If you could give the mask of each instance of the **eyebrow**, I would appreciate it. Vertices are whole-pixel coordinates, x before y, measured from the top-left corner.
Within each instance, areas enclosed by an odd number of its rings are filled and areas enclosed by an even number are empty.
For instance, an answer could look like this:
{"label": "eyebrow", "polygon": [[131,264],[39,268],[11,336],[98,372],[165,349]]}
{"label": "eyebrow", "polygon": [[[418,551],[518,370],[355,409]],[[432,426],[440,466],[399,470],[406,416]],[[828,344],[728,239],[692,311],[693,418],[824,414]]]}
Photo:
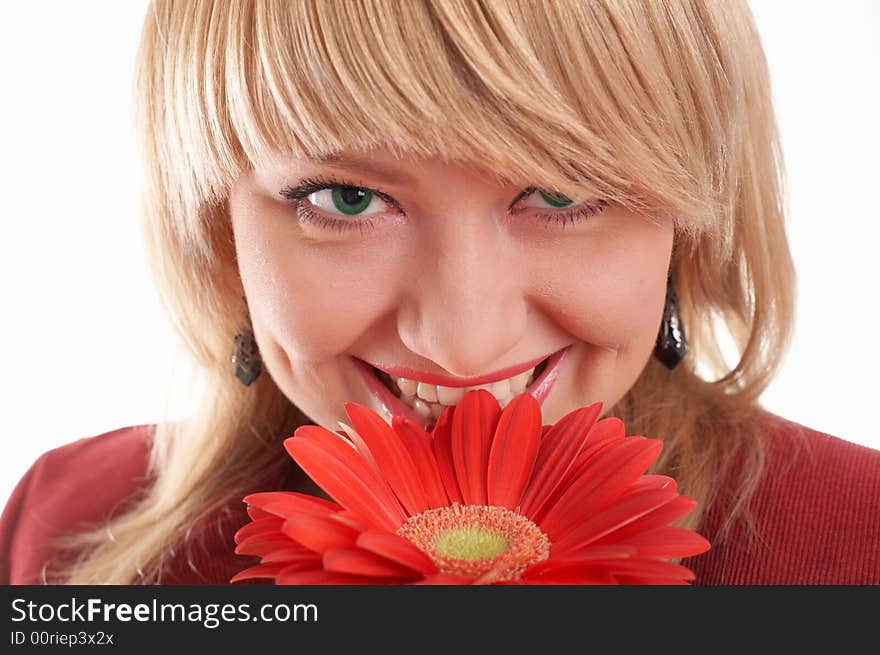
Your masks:
{"label": "eyebrow", "polygon": [[332,153],[310,160],[314,163],[346,170],[353,172],[366,174],[387,184],[417,186],[418,182],[416,178],[398,169],[381,164],[363,156],[355,155],[347,155],[336,153]]}

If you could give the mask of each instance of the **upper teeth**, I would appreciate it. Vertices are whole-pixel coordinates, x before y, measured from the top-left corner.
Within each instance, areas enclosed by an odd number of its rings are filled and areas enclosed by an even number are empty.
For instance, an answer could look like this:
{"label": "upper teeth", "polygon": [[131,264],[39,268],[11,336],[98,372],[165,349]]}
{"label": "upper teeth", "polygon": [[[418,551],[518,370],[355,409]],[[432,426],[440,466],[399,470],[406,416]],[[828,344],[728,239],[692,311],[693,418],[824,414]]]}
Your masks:
{"label": "upper teeth", "polygon": [[401,377],[395,379],[402,400],[413,407],[422,414],[426,416],[430,414],[436,418],[442,410],[442,406],[456,405],[467,391],[479,389],[484,389],[492,393],[503,408],[516,395],[523,392],[527,386],[531,384],[535,367],[513,377],[492,383],[466,387],[449,387],[421,382]]}

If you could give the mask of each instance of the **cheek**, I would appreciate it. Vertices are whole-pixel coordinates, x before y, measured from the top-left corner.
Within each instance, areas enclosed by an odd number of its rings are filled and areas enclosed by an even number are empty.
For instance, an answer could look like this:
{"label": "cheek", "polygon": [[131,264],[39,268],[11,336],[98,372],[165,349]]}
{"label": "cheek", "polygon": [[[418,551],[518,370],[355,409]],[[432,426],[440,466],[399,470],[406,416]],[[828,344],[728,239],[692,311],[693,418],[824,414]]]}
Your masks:
{"label": "cheek", "polygon": [[565,244],[556,248],[552,259],[546,257],[541,260],[553,262],[538,271],[545,281],[539,299],[544,311],[564,329],[581,340],[605,348],[624,351],[653,341],[656,337],[665,297],[666,279],[672,243],[672,230],[645,225],[622,225],[623,229],[605,232],[597,231],[587,240]]}
{"label": "cheek", "polygon": [[317,246],[305,244],[295,238],[273,238],[267,234],[240,235],[236,241],[239,247],[239,268],[248,298],[252,320],[274,341],[282,344],[289,357],[318,363],[347,350],[381,314],[391,295],[391,263],[385,258],[365,258],[363,252],[336,246]]}

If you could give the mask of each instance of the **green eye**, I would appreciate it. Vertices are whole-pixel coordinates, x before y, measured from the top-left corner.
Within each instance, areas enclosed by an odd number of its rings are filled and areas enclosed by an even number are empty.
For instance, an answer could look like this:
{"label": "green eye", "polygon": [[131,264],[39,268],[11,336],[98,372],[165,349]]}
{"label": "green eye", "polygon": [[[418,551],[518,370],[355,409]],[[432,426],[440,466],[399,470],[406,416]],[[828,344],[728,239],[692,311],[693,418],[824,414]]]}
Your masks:
{"label": "green eye", "polygon": [[334,208],[347,215],[355,215],[365,210],[371,203],[373,196],[373,191],[359,187],[341,186],[332,187],[332,200]]}
{"label": "green eye", "polygon": [[538,190],[545,202],[546,202],[550,205],[558,208],[565,207],[572,204],[572,200],[561,194],[549,194],[542,190]]}

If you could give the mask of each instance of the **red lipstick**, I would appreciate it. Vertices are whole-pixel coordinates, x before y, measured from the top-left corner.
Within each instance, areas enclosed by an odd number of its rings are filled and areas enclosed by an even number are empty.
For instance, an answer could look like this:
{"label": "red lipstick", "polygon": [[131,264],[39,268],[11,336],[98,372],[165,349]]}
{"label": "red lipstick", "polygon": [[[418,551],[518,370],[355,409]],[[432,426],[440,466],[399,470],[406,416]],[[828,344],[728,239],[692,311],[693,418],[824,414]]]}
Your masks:
{"label": "red lipstick", "polygon": [[445,375],[433,373],[426,373],[403,367],[383,366],[364,360],[372,366],[388,374],[393,378],[403,377],[415,381],[455,388],[474,386],[485,384],[489,384],[515,376],[534,367],[552,355],[546,355],[523,363],[480,376],[469,378],[453,378]]}

